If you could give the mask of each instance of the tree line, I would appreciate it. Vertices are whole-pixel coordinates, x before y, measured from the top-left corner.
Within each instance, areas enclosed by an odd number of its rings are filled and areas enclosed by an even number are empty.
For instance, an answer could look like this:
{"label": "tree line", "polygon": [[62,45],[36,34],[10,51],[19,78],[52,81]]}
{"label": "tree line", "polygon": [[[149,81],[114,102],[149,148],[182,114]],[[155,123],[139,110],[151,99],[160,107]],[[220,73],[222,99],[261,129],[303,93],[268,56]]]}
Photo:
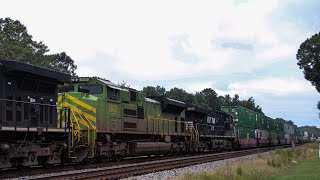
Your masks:
{"label": "tree line", "polygon": [[220,110],[222,105],[229,105],[242,106],[252,110],[256,112],[263,113],[262,109],[259,104],[257,106],[253,97],[247,99],[241,100],[238,94],[236,94],[232,97],[228,94],[224,96],[218,95],[214,89],[210,88],[206,88],[199,92],[193,93],[189,93],[183,89],[175,87],[167,91],[164,87],[158,86],[147,86],[142,89],[142,92],[146,94],[147,97],[154,96],[163,96],[174,99],[193,104],[210,110]]}
{"label": "tree line", "polygon": [[305,135],[302,133],[306,131],[307,133],[308,131],[308,136],[311,137],[313,133],[313,137],[317,137],[316,138],[320,137],[320,129],[315,126],[300,126],[302,127],[298,127],[298,131],[300,134],[301,135]]}

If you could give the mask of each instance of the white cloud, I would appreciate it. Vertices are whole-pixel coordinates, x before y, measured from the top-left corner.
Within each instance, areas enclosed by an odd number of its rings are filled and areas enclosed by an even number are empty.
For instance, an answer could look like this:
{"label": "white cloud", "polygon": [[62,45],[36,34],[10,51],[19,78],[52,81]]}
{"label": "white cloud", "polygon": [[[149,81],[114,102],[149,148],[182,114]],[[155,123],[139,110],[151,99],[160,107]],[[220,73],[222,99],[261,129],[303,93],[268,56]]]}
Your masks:
{"label": "white cloud", "polygon": [[208,81],[204,82],[197,82],[191,83],[193,82],[189,83],[182,83],[174,85],[174,87],[182,88],[183,89],[190,93],[194,93],[202,91],[204,89],[209,88],[213,88],[213,87],[215,84],[216,83],[211,81]]}
{"label": "white cloud", "polygon": [[[73,57],[79,66],[78,74],[84,75],[88,72],[92,72],[104,65],[107,72],[114,71],[134,79],[153,80],[157,79],[163,80],[190,77],[197,75],[220,74],[235,72],[249,72],[257,68],[276,61],[280,61],[287,57],[291,57],[295,45],[291,45],[285,32],[273,30],[280,25],[283,30],[298,35],[302,31],[294,24],[279,22],[270,22],[268,17],[272,17],[279,7],[283,6],[283,1],[250,1],[238,4],[234,0],[216,1],[209,0],[201,1],[187,1],[183,0],[171,1],[151,1],[147,0],[129,1],[113,0],[105,1],[58,1],[45,2],[39,1],[7,1],[2,3],[3,8],[0,13],[1,17],[9,16],[19,19],[25,24],[36,39],[43,40],[54,52],[65,51]],[[185,34],[187,39],[180,44],[184,48],[184,52],[197,57],[198,61],[191,62],[175,59],[171,50],[172,38]],[[249,53],[236,50],[226,49],[220,46],[220,41],[245,42],[253,45],[254,49]],[[106,54],[113,59],[105,64],[96,64],[95,59],[97,52]],[[84,63],[87,67],[81,67]],[[299,35],[294,38],[299,39]],[[239,64],[240,59],[243,63]]]}
{"label": "white cloud", "polygon": [[90,68],[84,67],[85,66],[80,66],[79,68],[78,66],[77,73],[84,77],[90,77],[97,76],[97,73]]}
{"label": "white cloud", "polygon": [[238,82],[230,83],[227,91],[218,91],[220,95],[221,94],[238,94],[243,97],[249,97],[251,96],[256,97],[260,97],[262,98],[267,95],[284,96],[286,96],[299,93],[311,93],[315,91],[314,87],[312,87],[310,83],[304,80],[300,80],[295,78],[278,78],[270,77],[264,79],[254,80],[243,82]]}

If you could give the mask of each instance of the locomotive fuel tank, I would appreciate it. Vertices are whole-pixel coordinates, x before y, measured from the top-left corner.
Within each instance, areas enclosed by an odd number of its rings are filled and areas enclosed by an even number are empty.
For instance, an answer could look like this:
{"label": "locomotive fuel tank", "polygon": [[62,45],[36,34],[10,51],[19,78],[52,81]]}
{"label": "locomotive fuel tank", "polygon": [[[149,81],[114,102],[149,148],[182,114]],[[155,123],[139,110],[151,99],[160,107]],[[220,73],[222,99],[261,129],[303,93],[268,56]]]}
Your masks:
{"label": "locomotive fuel tank", "polygon": [[134,156],[141,155],[151,155],[164,154],[170,152],[171,147],[171,143],[159,142],[132,142],[134,143],[130,143],[129,149],[130,151],[130,155],[136,155]]}

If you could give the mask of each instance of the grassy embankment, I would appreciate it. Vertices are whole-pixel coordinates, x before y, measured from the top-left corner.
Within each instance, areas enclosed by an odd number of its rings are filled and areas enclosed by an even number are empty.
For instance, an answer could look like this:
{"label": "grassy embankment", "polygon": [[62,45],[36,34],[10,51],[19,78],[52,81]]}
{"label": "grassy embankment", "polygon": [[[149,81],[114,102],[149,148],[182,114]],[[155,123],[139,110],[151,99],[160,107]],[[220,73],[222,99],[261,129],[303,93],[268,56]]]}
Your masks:
{"label": "grassy embankment", "polygon": [[258,158],[251,160],[246,160],[239,163],[227,164],[211,171],[200,173],[189,173],[181,175],[176,178],[178,180],[185,180],[189,179],[208,180],[214,179],[231,180],[245,180],[268,179],[278,180],[297,179],[320,179],[320,161],[318,158],[318,143],[311,143],[298,147],[294,151],[291,149],[277,149],[273,154],[266,156],[259,156]]}

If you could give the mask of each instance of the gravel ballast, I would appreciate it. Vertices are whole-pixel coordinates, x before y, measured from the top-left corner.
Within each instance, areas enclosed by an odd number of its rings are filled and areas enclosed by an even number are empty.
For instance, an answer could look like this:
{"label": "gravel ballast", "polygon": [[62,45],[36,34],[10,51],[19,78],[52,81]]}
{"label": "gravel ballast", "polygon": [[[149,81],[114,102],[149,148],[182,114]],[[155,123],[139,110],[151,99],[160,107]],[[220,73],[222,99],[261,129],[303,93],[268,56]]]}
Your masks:
{"label": "gravel ballast", "polygon": [[[195,165],[182,168],[175,169],[157,172],[139,176],[127,178],[126,180],[146,180],[157,179],[161,180],[166,179],[171,179],[178,175],[182,174],[183,173],[193,173],[207,171],[219,167],[228,163],[239,162],[244,160],[248,160],[256,158],[258,155],[263,156],[271,153],[273,151],[269,152],[268,152],[251,155],[223,160]],[[187,157],[183,157],[181,158],[176,158],[164,160],[159,160],[147,162],[122,165],[105,167],[95,168],[86,169],[69,171],[56,173],[42,174],[40,175],[26,176],[12,179],[31,179],[44,178],[48,178],[56,176],[60,174],[74,174],[78,173],[85,172],[104,170],[122,167],[134,166],[139,164],[149,164],[157,162],[171,161],[179,159],[184,159]]]}
{"label": "gravel ballast", "polygon": [[240,162],[246,160],[251,160],[256,158],[259,156],[264,156],[268,155],[274,151],[270,151],[272,152],[267,152],[251,155],[223,160],[212,162],[201,164],[186,167],[182,168],[175,169],[157,172],[128,178],[124,179],[126,180],[155,180],[153,179],[162,180],[173,179],[174,177],[184,173],[197,173],[206,171],[213,170],[219,167],[227,164],[230,163]]}

